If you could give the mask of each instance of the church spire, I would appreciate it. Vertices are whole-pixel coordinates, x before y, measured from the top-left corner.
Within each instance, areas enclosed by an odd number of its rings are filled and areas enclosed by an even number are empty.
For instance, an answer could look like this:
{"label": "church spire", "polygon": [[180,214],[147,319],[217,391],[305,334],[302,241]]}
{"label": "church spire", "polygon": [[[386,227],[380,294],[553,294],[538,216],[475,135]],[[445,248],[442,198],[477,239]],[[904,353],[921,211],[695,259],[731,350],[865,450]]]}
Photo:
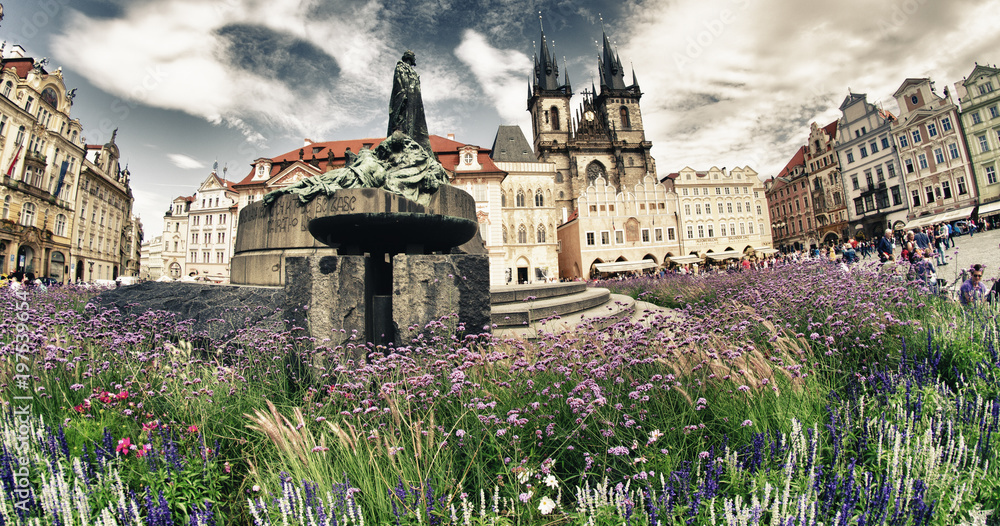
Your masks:
{"label": "church spire", "polygon": [[534,58],[535,68],[533,86],[535,90],[544,91],[556,91],[569,92],[568,74],[564,84],[559,82],[559,70],[557,60],[550,50],[542,25],[542,16],[539,12],[540,34],[540,46],[537,50],[538,54]]}
{"label": "church spire", "polygon": [[620,59],[614,51],[605,31],[603,34],[603,46],[602,55],[599,59],[599,71],[601,79],[601,85],[602,89],[621,90],[627,89],[624,82],[624,74]]}

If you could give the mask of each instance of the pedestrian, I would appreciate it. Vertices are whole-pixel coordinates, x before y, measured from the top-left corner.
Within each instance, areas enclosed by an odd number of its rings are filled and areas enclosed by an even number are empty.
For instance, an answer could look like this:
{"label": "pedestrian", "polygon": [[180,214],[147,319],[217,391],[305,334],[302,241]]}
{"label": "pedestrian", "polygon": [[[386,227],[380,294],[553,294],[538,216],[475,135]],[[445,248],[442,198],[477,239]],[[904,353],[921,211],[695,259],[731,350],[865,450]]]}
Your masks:
{"label": "pedestrian", "polygon": [[917,247],[923,250],[929,249],[931,245],[929,238],[923,229],[917,229],[912,232],[914,241]]}
{"label": "pedestrian", "polygon": [[959,292],[959,300],[962,305],[973,305],[983,300],[987,293],[987,287],[982,281],[985,268],[982,264],[975,264],[970,269],[970,278],[961,285]]}
{"label": "pedestrian", "polygon": [[893,233],[892,229],[886,229],[882,238],[880,238],[876,249],[881,263],[894,260],[893,252],[892,237]]}
{"label": "pedestrian", "polygon": [[938,266],[947,265],[944,254],[947,241],[947,229],[944,224],[940,224],[937,229],[934,242],[936,253],[938,260]]}
{"label": "pedestrian", "polygon": [[953,233],[953,226],[949,223],[945,223],[946,230],[946,234],[945,241],[946,248],[954,248],[955,244],[953,238],[952,239]]}

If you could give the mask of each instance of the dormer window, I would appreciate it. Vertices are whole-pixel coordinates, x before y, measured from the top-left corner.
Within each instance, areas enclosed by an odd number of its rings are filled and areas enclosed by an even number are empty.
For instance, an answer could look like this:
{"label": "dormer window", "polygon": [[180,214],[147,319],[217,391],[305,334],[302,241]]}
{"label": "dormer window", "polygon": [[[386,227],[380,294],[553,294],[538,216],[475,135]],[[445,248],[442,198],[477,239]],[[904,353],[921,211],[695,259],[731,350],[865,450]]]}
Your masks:
{"label": "dormer window", "polygon": [[469,165],[473,164],[474,157],[472,153],[470,152],[466,152],[463,157],[464,164]]}

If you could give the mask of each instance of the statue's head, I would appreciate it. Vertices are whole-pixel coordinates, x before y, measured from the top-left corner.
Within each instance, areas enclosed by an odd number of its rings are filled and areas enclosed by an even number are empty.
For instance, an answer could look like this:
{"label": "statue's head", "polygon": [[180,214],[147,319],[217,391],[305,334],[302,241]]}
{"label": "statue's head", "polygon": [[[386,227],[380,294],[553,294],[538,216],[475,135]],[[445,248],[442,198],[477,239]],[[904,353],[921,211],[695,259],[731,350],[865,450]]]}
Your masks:
{"label": "statue's head", "polygon": [[411,50],[407,50],[403,55],[401,60],[406,63],[412,66],[415,66],[415,54]]}

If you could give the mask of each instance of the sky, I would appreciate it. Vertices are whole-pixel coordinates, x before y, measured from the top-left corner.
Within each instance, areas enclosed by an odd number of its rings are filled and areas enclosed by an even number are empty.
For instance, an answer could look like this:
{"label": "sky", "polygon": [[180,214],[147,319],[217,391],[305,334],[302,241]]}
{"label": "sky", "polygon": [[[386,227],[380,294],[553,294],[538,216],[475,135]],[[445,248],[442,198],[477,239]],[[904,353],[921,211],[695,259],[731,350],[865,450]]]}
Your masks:
{"label": "sky", "polygon": [[48,71],[62,66],[67,88],[78,88],[71,116],[81,119],[87,143],[105,143],[117,127],[117,143],[133,177],[134,213],[142,219],[147,240],[162,232],[162,216],[175,196],[193,194],[217,161],[229,180],[243,179],[255,158],[276,156],[301,147],[306,139],[322,141],[385,136],[393,66],[407,48],[415,52],[430,133],[489,148],[500,124],[519,124],[530,141],[531,126],[525,103],[542,27],[551,50],[568,71],[578,107],[581,91],[597,78],[597,43],[605,32],[616,47],[630,80],[633,69],[642,91],[642,119],[660,177],[688,166],[695,168],[750,166],[764,178],[777,174],[806,139],[812,121],[822,126],[840,117],[839,106],[849,92],[868,94],[868,100],[896,113],[893,94],[906,78],[931,77],[939,93],[970,74],[975,63],[1000,63],[1000,34],[995,29],[1000,0],[635,0],[613,1],[576,0],[5,0],[0,39],[24,47],[30,57],[49,57]]}

